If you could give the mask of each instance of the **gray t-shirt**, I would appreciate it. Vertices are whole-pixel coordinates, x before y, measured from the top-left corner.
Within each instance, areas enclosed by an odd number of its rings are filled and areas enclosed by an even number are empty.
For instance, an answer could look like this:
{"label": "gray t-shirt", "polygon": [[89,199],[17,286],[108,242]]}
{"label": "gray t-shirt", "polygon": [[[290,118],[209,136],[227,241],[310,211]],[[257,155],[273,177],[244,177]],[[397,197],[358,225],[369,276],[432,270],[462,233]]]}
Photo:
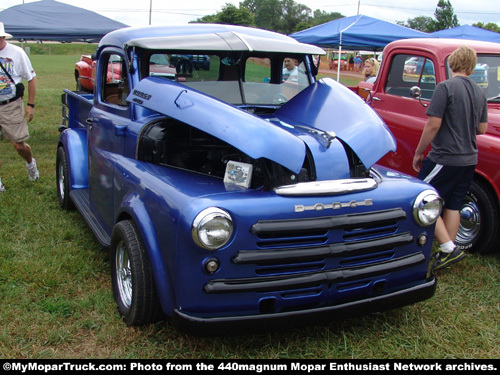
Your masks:
{"label": "gray t-shirt", "polygon": [[442,82],[437,86],[426,114],[430,116],[441,118],[443,122],[437,134],[432,142],[432,149],[428,156],[435,163],[452,166],[465,166],[477,164],[477,153],[476,136],[479,122],[487,122],[487,105],[486,98],[481,88],[469,77],[458,76]]}

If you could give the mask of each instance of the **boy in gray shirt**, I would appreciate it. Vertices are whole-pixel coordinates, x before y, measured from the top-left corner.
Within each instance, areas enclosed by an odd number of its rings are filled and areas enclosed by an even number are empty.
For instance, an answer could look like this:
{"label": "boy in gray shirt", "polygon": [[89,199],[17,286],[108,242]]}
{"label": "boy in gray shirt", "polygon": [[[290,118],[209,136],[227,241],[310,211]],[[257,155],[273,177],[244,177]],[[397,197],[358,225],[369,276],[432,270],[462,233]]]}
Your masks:
{"label": "boy in gray shirt", "polygon": [[[473,72],[477,62],[476,52],[468,46],[462,46],[453,52],[447,60],[452,73],[451,78],[441,83],[437,86],[426,114],[429,116],[413,158],[413,168],[418,172],[418,177],[435,187],[445,201],[443,217],[438,219],[435,230],[435,237],[441,246],[432,270],[439,270],[459,261],[465,257],[465,253],[456,247],[454,243],[460,224],[460,208],[472,181],[477,161],[477,154],[476,135],[485,133],[487,129],[487,107],[486,98],[480,87],[469,77]],[[432,148],[425,159],[423,154],[430,143]]]}

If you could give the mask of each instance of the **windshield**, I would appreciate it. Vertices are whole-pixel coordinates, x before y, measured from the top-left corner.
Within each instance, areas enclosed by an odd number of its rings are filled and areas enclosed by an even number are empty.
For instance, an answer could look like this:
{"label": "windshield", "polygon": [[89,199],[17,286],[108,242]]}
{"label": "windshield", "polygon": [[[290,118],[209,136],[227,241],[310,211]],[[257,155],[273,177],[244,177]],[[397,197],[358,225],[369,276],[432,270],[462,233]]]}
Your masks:
{"label": "windshield", "polygon": [[160,56],[165,56],[170,68],[175,71],[176,81],[182,84],[233,105],[267,105],[276,106],[287,102],[311,83],[304,62],[304,56],[297,56],[281,54],[265,55],[240,53],[236,54],[231,54],[225,53],[193,54],[168,53],[162,54],[158,53],[152,54],[148,64],[151,68],[148,75],[159,75],[153,72],[152,66]]}
{"label": "windshield", "polygon": [[[496,101],[500,102],[500,55],[478,54],[478,59],[477,64],[473,73],[470,77],[482,88],[489,101]],[[448,77],[451,71],[448,65]]]}

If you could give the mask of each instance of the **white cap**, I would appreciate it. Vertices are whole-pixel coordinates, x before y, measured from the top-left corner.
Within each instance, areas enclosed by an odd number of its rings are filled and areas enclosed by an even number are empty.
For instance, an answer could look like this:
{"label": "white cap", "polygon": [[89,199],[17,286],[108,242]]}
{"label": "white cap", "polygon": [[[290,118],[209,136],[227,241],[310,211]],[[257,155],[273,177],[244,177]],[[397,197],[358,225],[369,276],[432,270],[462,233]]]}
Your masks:
{"label": "white cap", "polygon": [[5,32],[4,25],[1,21],[0,24],[0,37],[6,37],[6,39],[8,39],[12,38],[12,35],[8,33]]}

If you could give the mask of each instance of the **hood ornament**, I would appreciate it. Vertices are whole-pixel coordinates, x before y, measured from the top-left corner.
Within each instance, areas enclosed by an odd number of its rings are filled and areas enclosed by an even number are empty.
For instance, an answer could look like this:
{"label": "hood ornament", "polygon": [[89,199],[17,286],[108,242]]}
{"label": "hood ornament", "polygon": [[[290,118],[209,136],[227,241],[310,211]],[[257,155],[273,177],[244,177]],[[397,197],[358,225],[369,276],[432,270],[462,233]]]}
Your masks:
{"label": "hood ornament", "polygon": [[295,125],[295,127],[304,130],[314,136],[324,147],[328,149],[336,138],[336,135],[334,131],[324,131],[322,130],[309,127],[300,125]]}

